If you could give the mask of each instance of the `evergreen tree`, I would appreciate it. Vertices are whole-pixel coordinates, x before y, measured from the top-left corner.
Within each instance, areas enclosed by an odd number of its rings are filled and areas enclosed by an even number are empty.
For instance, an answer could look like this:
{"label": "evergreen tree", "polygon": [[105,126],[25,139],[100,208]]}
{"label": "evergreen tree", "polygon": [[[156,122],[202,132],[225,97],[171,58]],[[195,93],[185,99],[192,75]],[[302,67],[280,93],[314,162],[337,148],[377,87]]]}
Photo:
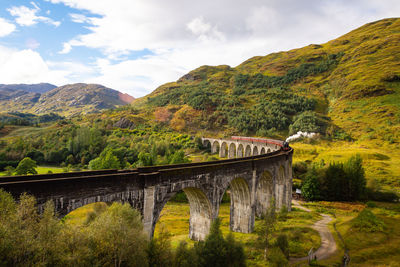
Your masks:
{"label": "evergreen tree", "polygon": [[362,159],[359,154],[356,155],[351,157],[344,165],[344,170],[349,181],[349,200],[357,200],[361,198],[365,193],[366,184],[365,173],[364,169],[362,165]]}
{"label": "evergreen tree", "polygon": [[305,180],[302,185],[301,190],[302,195],[305,199],[310,201],[319,200],[321,199],[321,187],[318,176],[318,173],[315,166],[314,166],[307,172]]}
{"label": "evergreen tree", "polygon": [[199,266],[203,267],[210,266],[221,267],[226,266],[227,252],[226,243],[220,229],[220,219],[218,218],[212,223],[209,234],[203,244],[200,244],[198,249],[199,257]]}

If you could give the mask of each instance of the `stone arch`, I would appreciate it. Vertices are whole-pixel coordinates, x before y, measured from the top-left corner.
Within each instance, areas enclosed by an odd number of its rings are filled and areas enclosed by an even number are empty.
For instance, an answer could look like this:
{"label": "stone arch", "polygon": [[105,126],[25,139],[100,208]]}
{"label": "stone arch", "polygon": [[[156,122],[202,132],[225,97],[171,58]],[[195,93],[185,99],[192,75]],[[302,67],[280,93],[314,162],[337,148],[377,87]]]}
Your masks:
{"label": "stone arch", "polygon": [[243,144],[239,144],[237,150],[237,158],[240,158],[244,156],[244,148]]}
{"label": "stone arch", "polygon": [[252,232],[254,223],[254,217],[252,216],[251,197],[249,186],[247,182],[242,178],[234,178],[230,183],[230,196],[231,200],[230,213],[230,230],[237,232],[248,233]]}
{"label": "stone arch", "polygon": [[251,156],[251,146],[249,145],[247,145],[245,149],[245,157],[247,157]]}
{"label": "stone arch", "polygon": [[212,146],[210,140],[205,139],[204,141],[203,139],[203,146],[206,148],[207,152],[211,152],[212,150]]}
{"label": "stone arch", "polygon": [[274,187],[273,178],[270,172],[266,171],[261,174],[261,175],[258,182],[256,190],[256,215],[260,217],[261,216],[266,213],[267,209],[271,206],[273,197],[274,197],[273,191]]}
{"label": "stone arch", "polygon": [[263,154],[265,154],[265,152],[266,152],[264,147],[263,146],[260,152],[261,156]]}
{"label": "stone arch", "polygon": [[212,144],[211,152],[212,154],[216,154],[219,153],[220,149],[220,145],[218,141],[214,141]]}
{"label": "stone arch", "polygon": [[255,146],[253,147],[253,151],[252,155],[254,156],[259,155],[258,148],[259,147]]}
{"label": "stone arch", "polygon": [[267,153],[270,153],[271,151],[270,147],[269,149],[268,147]]}
{"label": "stone arch", "polygon": [[[198,188],[192,187],[188,187],[182,189],[186,196],[189,202],[190,209],[189,230],[189,238],[196,241],[200,240],[204,240],[208,234],[212,221],[212,208],[211,203],[208,198],[202,190]],[[168,194],[162,202],[161,207],[156,211],[153,224],[152,231],[152,237],[157,222],[158,222],[161,212],[165,206],[166,203],[176,194],[181,191],[176,191]]]}
{"label": "stone arch", "polygon": [[235,158],[236,156],[236,144],[234,143],[230,143],[229,148],[228,154],[228,158]]}
{"label": "stone arch", "polygon": [[228,156],[228,146],[226,142],[222,142],[220,149],[220,154],[218,155],[222,158],[224,158]]}
{"label": "stone arch", "polygon": [[[53,198],[53,202],[55,207],[55,211],[58,215],[61,218],[73,211],[81,207],[85,206],[89,204],[98,203],[102,203],[112,204],[113,202],[128,203],[133,207],[136,208],[135,205],[136,203],[129,197],[134,195],[134,193],[127,191],[122,192],[116,192],[108,194],[103,194],[96,196],[90,196],[79,198],[73,199],[69,199],[62,197]],[[46,201],[41,201],[37,203],[39,213],[43,213]]]}

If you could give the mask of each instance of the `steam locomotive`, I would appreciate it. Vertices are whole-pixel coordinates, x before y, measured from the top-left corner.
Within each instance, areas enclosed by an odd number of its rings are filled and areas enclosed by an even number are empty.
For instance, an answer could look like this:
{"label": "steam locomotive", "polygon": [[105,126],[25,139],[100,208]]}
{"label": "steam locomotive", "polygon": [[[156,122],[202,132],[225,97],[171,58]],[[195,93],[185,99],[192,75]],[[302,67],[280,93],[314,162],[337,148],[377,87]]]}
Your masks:
{"label": "steam locomotive", "polygon": [[290,149],[289,144],[288,142],[279,140],[269,139],[260,138],[250,137],[232,136],[231,139],[235,140],[239,140],[248,142],[252,142],[261,143],[270,144],[281,147],[282,150],[286,151]]}

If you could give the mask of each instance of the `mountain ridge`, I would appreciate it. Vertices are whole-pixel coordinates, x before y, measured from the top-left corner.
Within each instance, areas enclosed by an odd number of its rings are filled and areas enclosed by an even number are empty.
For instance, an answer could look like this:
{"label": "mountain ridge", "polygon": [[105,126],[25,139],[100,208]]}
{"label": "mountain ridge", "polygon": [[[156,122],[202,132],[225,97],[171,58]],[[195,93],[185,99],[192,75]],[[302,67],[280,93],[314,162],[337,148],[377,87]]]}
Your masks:
{"label": "mountain ridge", "polygon": [[0,86],[0,111],[5,112],[23,112],[37,114],[42,114],[55,112],[59,114],[69,116],[79,114],[98,112],[102,110],[114,108],[122,105],[129,104],[134,98],[127,94],[124,94],[118,91],[101,85],[95,84],[75,83],[57,87],[50,84],[18,85],[6,85]]}
{"label": "mountain ridge", "polygon": [[[196,132],[202,126],[209,131],[216,130],[224,135],[246,133],[237,128],[238,123],[233,118],[260,104],[267,106],[271,96],[271,88],[284,87],[283,91],[291,93],[286,98],[297,96],[315,101],[315,107],[308,110],[317,113],[316,119],[321,121],[321,117],[327,117],[329,121],[324,132],[332,137],[344,134],[352,138],[358,139],[371,132],[371,139],[400,141],[400,137],[394,129],[399,129],[400,119],[400,107],[394,99],[398,99],[400,92],[400,18],[389,18],[366,24],[324,44],[313,44],[300,48],[269,54],[265,56],[255,56],[234,67],[225,65],[215,66],[201,66],[184,75],[176,81],[162,85],[146,96],[135,100],[132,106],[149,111],[163,108],[171,112],[169,123],[173,128],[177,121],[181,125],[177,129]],[[247,123],[246,116],[252,120],[259,120],[270,112],[265,109],[261,112],[244,115],[242,123]],[[298,113],[284,111],[284,118],[293,124]],[[273,132],[281,136],[288,136],[290,123],[278,130]],[[226,108],[236,109],[241,105],[241,110],[229,117]],[[185,118],[195,122],[191,128],[188,123],[182,126]],[[257,135],[255,129],[246,132],[252,135]],[[183,112],[191,114],[190,118],[183,116]],[[280,103],[268,107],[278,106],[283,101],[277,101]],[[264,132],[273,129],[267,126]],[[214,119],[217,123],[207,123]],[[257,113],[263,115],[257,119]],[[388,120],[393,121],[390,126]],[[196,101],[190,100],[196,97]],[[271,116],[277,116],[279,112]],[[219,100],[225,97],[224,101]]]}

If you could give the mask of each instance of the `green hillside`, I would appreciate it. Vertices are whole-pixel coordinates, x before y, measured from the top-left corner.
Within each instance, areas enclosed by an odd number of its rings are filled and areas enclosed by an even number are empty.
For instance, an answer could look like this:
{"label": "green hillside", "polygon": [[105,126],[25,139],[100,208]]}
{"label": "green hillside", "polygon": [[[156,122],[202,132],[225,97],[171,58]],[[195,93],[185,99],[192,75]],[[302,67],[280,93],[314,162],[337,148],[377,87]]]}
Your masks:
{"label": "green hillside", "polygon": [[398,132],[400,117],[399,113],[400,67],[400,19],[392,18],[367,24],[343,36],[322,45],[311,45],[289,51],[254,57],[233,68],[226,66],[202,66],[188,73],[175,82],[164,84],[147,96],[136,100],[133,105],[139,108],[160,112],[171,113],[169,124],[177,130],[194,130],[203,129],[231,134],[236,133],[259,135],[274,134],[285,136],[298,130],[313,130],[335,139],[366,139],[396,143],[400,140]]}
{"label": "green hillside", "polygon": [[[84,168],[104,151],[111,148],[120,161],[120,167],[140,166],[144,164],[163,164],[182,161],[216,159],[213,155],[201,154],[198,145],[189,136],[217,136],[244,135],[284,139],[297,131],[318,132],[320,137],[316,140],[302,140],[290,143],[295,149],[294,162],[345,161],[357,152],[363,158],[369,187],[400,191],[400,111],[400,18],[382,20],[367,24],[343,36],[322,45],[310,45],[302,48],[252,58],[233,68],[228,66],[202,66],[186,74],[177,81],[162,85],[149,95],[135,100],[131,105],[107,110],[102,113],[76,116],[54,123],[40,123],[40,118],[29,118],[35,123],[9,125],[8,122],[16,120],[16,113],[2,114],[5,125],[1,130],[0,155],[4,161],[17,161],[28,155],[38,158],[43,164],[66,165],[79,165]],[[90,111],[90,107],[109,108],[101,104],[110,94],[93,93],[105,89],[100,86],[85,86],[78,84],[54,89],[42,95],[33,107],[43,108],[43,113],[54,112],[65,107],[66,115]],[[82,88],[74,95],[75,86]],[[106,102],[117,104],[112,99]]]}
{"label": "green hillside", "polygon": [[[400,157],[399,153],[400,131],[400,19],[392,18],[369,23],[336,39],[320,45],[313,44],[302,48],[252,58],[233,68],[225,65],[219,66],[202,66],[188,73],[175,82],[164,84],[148,95],[133,102],[133,106],[138,109],[137,116],[162,125],[168,125],[175,130],[204,135],[225,136],[237,134],[265,137],[275,137],[283,139],[299,130],[320,133],[321,138],[312,145],[301,143],[291,144],[296,148],[295,161],[345,161],[352,153],[360,153],[366,165],[368,179],[373,182],[377,180],[387,189],[400,188]],[[119,112],[118,116],[126,116]]]}

